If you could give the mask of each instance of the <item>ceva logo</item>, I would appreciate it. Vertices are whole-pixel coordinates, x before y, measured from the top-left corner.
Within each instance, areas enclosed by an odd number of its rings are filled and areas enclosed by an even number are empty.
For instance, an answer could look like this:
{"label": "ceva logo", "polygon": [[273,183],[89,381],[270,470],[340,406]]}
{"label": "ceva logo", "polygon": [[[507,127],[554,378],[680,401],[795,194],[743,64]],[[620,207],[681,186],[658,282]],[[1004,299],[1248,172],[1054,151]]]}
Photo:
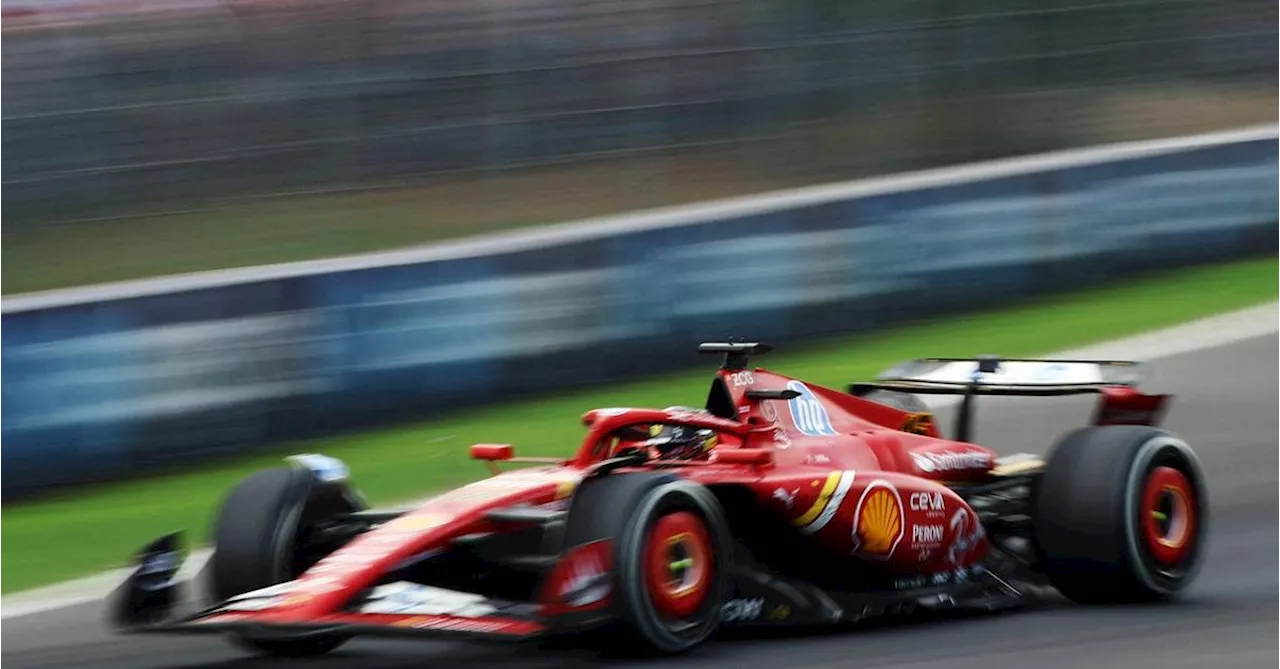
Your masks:
{"label": "ceva logo", "polygon": [[799,381],[789,381],[786,387],[801,394],[787,402],[792,421],[798,431],[807,436],[833,436],[837,434],[831,423],[830,418],[825,407],[812,391]]}

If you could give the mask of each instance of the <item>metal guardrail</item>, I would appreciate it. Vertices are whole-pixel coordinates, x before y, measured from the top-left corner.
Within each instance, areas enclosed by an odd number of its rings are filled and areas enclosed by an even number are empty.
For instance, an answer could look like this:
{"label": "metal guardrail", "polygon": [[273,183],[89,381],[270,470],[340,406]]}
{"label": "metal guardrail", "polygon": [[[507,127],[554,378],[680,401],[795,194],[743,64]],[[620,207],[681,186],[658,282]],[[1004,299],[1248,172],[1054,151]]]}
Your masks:
{"label": "metal guardrail", "polygon": [[[153,467],[253,449],[279,441],[438,415],[460,407],[694,363],[693,342],[744,334],[785,344],[820,335],[884,327],[927,313],[967,310],[1167,267],[1248,255],[1277,248],[1277,136],[1274,127],[1239,132],[1092,149],[792,191],[563,225],[393,253],[167,278],[9,298],[3,302],[3,489],[10,498],[54,485],[129,475]],[[645,355],[602,355],[602,349],[624,345]]]}

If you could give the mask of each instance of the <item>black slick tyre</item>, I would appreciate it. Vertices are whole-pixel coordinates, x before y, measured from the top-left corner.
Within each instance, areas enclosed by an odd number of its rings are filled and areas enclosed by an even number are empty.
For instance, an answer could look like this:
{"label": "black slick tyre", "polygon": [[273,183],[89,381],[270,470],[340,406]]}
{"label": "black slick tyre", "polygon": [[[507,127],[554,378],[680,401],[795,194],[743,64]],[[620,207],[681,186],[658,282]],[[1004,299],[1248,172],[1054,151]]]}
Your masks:
{"label": "black slick tyre", "polygon": [[[299,468],[277,468],[254,473],[239,483],[227,496],[214,523],[213,534],[214,553],[210,559],[210,592],[218,602],[242,593],[267,587],[293,579],[317,558],[306,554],[305,542],[300,539],[317,518],[335,512],[351,510],[341,496],[317,485],[311,473]],[[237,633],[230,636],[231,641],[249,649],[274,655],[293,657],[320,655],[334,649],[349,639],[348,635],[327,633],[298,635],[253,635]]]}
{"label": "black slick tyre", "polygon": [[1122,603],[1168,599],[1183,590],[1195,578],[1204,557],[1208,512],[1203,474],[1196,456],[1184,441],[1163,430],[1141,426],[1105,426],[1078,429],[1064,436],[1050,452],[1034,503],[1035,540],[1044,573],[1064,596],[1081,603]]}
{"label": "black slick tyre", "polygon": [[648,489],[638,497],[617,538],[616,571],[619,613],[627,632],[650,650],[665,654],[684,653],[705,641],[719,626],[723,607],[731,591],[731,564],[732,544],[724,513],[716,497],[703,486],[683,480],[673,480]]}

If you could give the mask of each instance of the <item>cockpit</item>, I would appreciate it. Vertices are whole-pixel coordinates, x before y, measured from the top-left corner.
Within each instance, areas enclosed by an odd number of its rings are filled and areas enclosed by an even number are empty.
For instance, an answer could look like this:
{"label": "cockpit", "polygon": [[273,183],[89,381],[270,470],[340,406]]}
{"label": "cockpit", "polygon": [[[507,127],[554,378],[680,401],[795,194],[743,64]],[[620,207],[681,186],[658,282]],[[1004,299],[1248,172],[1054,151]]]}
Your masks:
{"label": "cockpit", "polygon": [[[607,431],[589,436],[583,446],[587,451],[587,460],[592,462],[616,457],[630,450],[644,450],[648,461],[690,461],[707,460],[715,448],[741,448],[749,432],[758,432],[765,427],[758,416],[748,416],[745,423],[723,374],[713,377],[703,408],[669,407],[660,412],[649,410],[611,409],[598,410],[583,416],[588,424]],[[766,345],[750,343],[712,343],[700,345],[699,351],[705,353],[725,353],[727,362],[721,369],[744,369],[747,354],[764,352],[770,349]],[[599,420],[607,420],[611,425],[599,424]],[[647,411],[649,416],[639,415]]]}
{"label": "cockpit", "polygon": [[612,430],[597,441],[591,457],[593,461],[620,456],[634,450],[644,451],[648,461],[697,461],[709,459],[714,449],[724,447],[733,448],[742,446],[742,437],[725,431],[673,422],[644,422],[631,424]]}

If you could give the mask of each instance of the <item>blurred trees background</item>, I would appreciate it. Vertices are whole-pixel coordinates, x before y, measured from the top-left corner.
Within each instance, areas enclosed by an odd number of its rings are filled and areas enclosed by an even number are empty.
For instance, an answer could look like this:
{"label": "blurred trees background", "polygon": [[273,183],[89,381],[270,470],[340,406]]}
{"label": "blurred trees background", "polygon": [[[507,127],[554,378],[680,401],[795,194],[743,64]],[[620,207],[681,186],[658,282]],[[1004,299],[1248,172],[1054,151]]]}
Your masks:
{"label": "blurred trees background", "polygon": [[[4,291],[381,248],[467,232],[1073,146],[1219,129],[1276,119],[1277,4],[1267,0],[861,0],[293,0],[94,5],[6,2],[3,41],[3,182],[5,243],[11,250]],[[39,275],[44,258],[73,249],[76,242],[92,246],[80,274]],[[183,259],[177,248],[216,237],[225,249]],[[140,256],[121,260],[121,247]]]}

